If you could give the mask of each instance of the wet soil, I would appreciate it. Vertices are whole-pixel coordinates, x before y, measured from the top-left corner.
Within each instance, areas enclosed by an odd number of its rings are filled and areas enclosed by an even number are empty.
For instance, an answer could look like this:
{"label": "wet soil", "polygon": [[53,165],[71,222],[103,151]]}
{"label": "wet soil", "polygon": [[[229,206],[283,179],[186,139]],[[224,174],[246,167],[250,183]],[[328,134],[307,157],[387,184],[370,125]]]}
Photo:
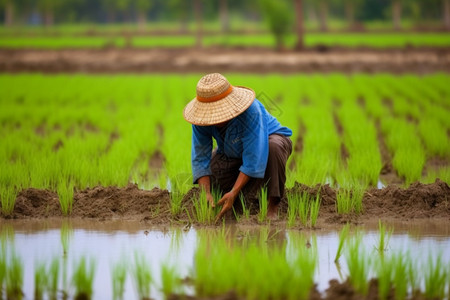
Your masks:
{"label": "wet soil", "polygon": [[[297,183],[289,192],[305,192],[313,196],[320,192],[321,205],[317,227],[327,227],[348,222],[355,224],[362,224],[379,219],[401,221],[437,219],[447,224],[450,220],[450,186],[446,183],[438,179],[432,184],[413,183],[407,188],[391,185],[382,189],[369,188],[364,195],[363,202],[364,212],[360,215],[351,214],[345,215],[337,215],[335,206],[337,190],[327,185],[308,186]],[[168,191],[155,188],[151,190],[140,190],[137,185],[130,184],[124,188],[112,187],[97,187],[79,191],[75,191],[71,218],[103,221],[126,220],[132,220],[155,226],[168,226],[174,224],[190,224],[193,213],[193,201],[198,191],[196,187],[191,190],[184,196],[182,203],[183,212],[176,216],[172,216],[170,212],[170,197]],[[1,216],[5,219],[35,219],[62,218],[57,194],[53,191],[30,188],[19,192],[12,216]],[[271,223],[276,226],[285,226],[287,210],[287,200],[283,199],[280,204],[279,219]],[[258,225],[257,216],[258,209],[256,203],[248,220],[241,219],[238,224],[247,225]],[[236,223],[234,217],[231,212],[226,218],[229,223]]]}
{"label": "wet soil", "polygon": [[152,72],[248,72],[266,73],[275,72],[343,72],[347,73],[362,72],[372,73],[381,72],[401,73],[412,72],[421,74],[440,71],[450,72],[450,48],[411,48],[382,50],[361,48],[357,49],[326,47],[311,48],[301,52],[288,51],[278,52],[262,48],[235,48],[212,47],[203,49],[185,48],[170,49],[166,48],[137,49],[125,48],[46,50],[28,49],[0,49],[0,72],[34,72],[51,73],[72,72],[95,73],[112,73],[129,72],[133,73]]}

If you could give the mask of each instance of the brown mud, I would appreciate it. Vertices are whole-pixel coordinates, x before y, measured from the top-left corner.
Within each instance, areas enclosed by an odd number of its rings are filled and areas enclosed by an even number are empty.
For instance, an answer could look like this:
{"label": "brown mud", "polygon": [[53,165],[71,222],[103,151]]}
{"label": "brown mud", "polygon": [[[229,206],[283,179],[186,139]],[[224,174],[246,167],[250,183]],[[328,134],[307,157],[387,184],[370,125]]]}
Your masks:
{"label": "brown mud", "polygon": [[[313,196],[320,192],[321,205],[317,227],[324,228],[348,222],[355,224],[363,224],[377,219],[401,221],[439,219],[447,225],[450,221],[450,186],[446,183],[438,179],[432,184],[413,183],[407,189],[393,185],[381,189],[370,188],[364,193],[363,204],[364,212],[360,215],[351,214],[341,215],[336,213],[336,190],[328,185],[317,185],[312,187],[297,183],[289,192],[305,192]],[[183,210],[178,216],[172,216],[170,210],[170,199],[168,191],[155,188],[151,190],[141,190],[136,185],[130,184],[125,188],[109,187],[97,187],[79,191],[75,191],[71,218],[103,221],[126,220],[139,221],[151,226],[169,226],[175,224],[187,224],[192,221],[193,201],[198,189],[194,188],[185,195],[182,202]],[[29,188],[18,193],[14,210],[11,216],[3,216],[4,219],[20,219],[24,220],[58,218],[63,218],[60,208],[57,194],[51,191]],[[283,199],[280,205],[279,219],[270,223],[276,226],[286,226],[287,200]],[[239,224],[248,225],[258,225],[257,216],[257,207],[251,211],[249,220],[240,219]],[[227,222],[235,223],[234,217],[231,212],[227,217]]]}
{"label": "brown mud", "polygon": [[343,72],[348,73],[363,72],[367,73],[388,72],[397,74],[406,73],[417,73],[422,74],[434,72],[450,72],[450,48],[409,48],[384,50],[361,48],[356,49],[329,47],[323,47],[311,48],[301,52],[288,51],[278,52],[262,48],[235,48],[212,47],[203,49],[185,48],[170,49],[166,48],[136,49],[131,48],[77,49],[55,50],[21,49],[0,49],[0,72],[7,72],[11,73],[22,72],[60,73],[67,72],[100,73],[116,73],[177,72],[181,73],[198,72],[224,72],[265,73],[280,72],[289,73],[302,72],[306,73],[325,72]]}

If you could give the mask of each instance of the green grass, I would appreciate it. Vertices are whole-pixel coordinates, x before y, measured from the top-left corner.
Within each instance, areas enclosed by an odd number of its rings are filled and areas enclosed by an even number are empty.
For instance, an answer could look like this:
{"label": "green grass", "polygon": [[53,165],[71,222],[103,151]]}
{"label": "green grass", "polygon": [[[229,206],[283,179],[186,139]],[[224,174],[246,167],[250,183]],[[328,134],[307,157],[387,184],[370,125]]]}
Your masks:
{"label": "green grass", "polygon": [[296,220],[299,202],[299,197],[297,193],[292,192],[287,194],[288,203],[287,220],[287,226],[290,227],[294,226]]}
{"label": "green grass", "polygon": [[351,190],[350,187],[344,188],[340,188],[337,193],[336,205],[336,209],[339,214],[346,214],[353,213],[360,214],[363,210],[362,200],[364,193],[364,188],[358,185],[354,185]]}
{"label": "green grass", "polygon": [[183,196],[184,196],[181,192],[177,191],[172,191],[170,194],[170,207],[172,215],[176,216],[177,215],[182,211],[182,207],[181,207]]}
{"label": "green grass", "polygon": [[73,285],[75,289],[75,299],[91,299],[93,294],[93,283],[95,275],[95,269],[96,265],[94,260],[88,261],[85,257],[81,257],[81,258],[75,268],[72,279]]}

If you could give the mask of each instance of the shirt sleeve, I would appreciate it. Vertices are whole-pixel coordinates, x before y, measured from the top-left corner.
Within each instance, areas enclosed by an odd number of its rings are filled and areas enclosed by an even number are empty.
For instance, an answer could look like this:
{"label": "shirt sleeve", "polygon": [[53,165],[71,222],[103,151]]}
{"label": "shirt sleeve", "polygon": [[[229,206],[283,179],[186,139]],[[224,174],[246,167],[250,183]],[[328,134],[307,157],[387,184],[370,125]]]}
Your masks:
{"label": "shirt sleeve", "polygon": [[210,164],[212,152],[212,135],[209,129],[203,126],[192,125],[193,131],[192,139],[191,160],[193,176],[193,182],[195,185],[200,177],[211,175]]}
{"label": "shirt sleeve", "polygon": [[243,163],[239,170],[250,177],[259,178],[264,178],[266,168],[267,164],[269,147],[268,142],[268,134],[267,125],[264,119],[264,115],[258,107],[247,112],[243,122],[244,122],[243,149],[242,159]]}

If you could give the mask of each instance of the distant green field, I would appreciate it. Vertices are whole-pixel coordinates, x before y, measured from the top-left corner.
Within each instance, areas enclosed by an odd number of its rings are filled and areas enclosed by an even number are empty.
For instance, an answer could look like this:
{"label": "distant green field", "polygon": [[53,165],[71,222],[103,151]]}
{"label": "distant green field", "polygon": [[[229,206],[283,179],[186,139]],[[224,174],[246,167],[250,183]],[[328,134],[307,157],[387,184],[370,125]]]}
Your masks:
{"label": "distant green field", "polygon": [[[27,37],[23,36],[5,35],[0,38],[0,48],[7,48],[18,49],[22,48],[45,49],[95,48],[100,48],[109,46],[120,47],[128,46],[139,48],[166,47],[174,48],[181,47],[190,47],[194,46],[196,41],[194,35],[171,36],[133,36],[126,42],[125,38],[117,35],[109,36],[74,36],[69,34],[58,36],[33,36]],[[423,47],[450,47],[450,34],[442,33],[309,33],[305,35],[305,44],[309,47],[320,45],[350,47],[396,48],[408,46]],[[223,35],[204,35],[203,42],[203,46],[216,46],[233,47],[240,46],[275,47],[274,37],[269,34],[257,34],[239,35],[235,34]],[[286,38],[286,43],[287,47],[291,47],[296,43],[296,38],[293,34]]]}

